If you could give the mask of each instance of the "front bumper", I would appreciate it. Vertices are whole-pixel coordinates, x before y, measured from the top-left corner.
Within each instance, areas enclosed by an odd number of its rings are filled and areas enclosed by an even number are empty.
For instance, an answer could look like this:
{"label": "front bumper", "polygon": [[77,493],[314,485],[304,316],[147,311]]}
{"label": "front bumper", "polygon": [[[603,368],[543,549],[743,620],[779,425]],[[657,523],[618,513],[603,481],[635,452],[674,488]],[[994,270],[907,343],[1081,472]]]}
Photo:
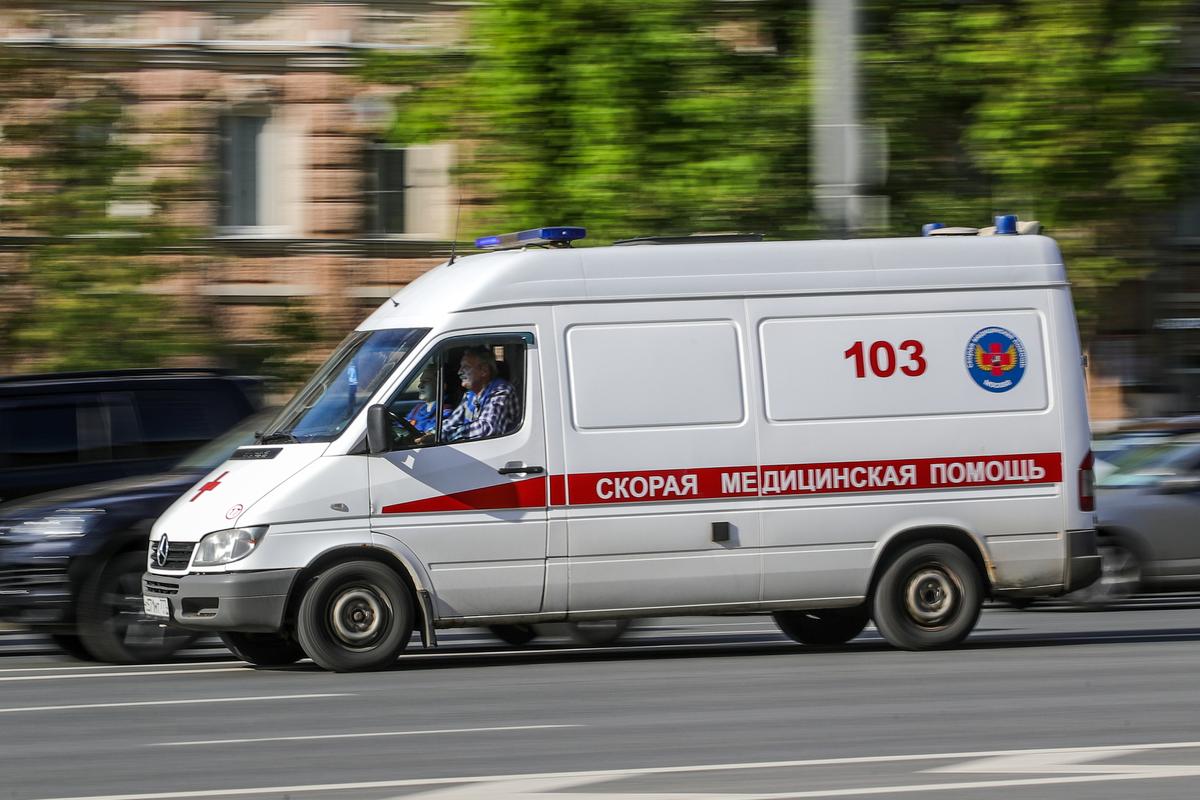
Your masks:
{"label": "front bumper", "polygon": [[70,559],[65,556],[31,556],[19,558],[5,552],[0,559],[0,620],[34,628],[52,628],[70,623],[74,605],[74,593],[69,573]]}
{"label": "front bumper", "polygon": [[1088,586],[1101,576],[1101,559],[1097,547],[1096,530],[1069,530],[1066,535],[1067,553],[1066,573],[1064,577],[1064,592],[1070,592]]}
{"label": "front bumper", "polygon": [[283,627],[288,594],[300,569],[286,569],[251,572],[215,574],[194,574],[174,577],[145,572],[142,582],[144,595],[167,597],[172,622],[182,627],[200,631],[275,632]]}

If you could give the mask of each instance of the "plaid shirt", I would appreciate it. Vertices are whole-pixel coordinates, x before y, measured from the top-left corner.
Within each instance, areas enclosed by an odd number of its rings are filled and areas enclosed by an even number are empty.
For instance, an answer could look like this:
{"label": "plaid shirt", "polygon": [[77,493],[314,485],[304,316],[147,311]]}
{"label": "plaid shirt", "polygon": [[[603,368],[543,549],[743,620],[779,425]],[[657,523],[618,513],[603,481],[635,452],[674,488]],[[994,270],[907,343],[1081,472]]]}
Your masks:
{"label": "plaid shirt", "polygon": [[520,401],[512,384],[502,379],[497,378],[492,380],[480,394],[468,391],[452,414],[443,421],[443,434],[449,442],[482,439],[503,435],[516,430],[520,420]]}

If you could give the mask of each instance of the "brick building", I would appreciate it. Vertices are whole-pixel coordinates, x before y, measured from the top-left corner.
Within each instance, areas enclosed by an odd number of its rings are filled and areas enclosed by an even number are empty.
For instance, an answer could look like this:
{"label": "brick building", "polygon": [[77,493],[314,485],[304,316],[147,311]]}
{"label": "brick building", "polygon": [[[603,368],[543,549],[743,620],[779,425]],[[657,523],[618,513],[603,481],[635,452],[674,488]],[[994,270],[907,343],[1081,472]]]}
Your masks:
{"label": "brick building", "polygon": [[[171,211],[203,234],[198,260],[170,286],[184,301],[202,303],[229,338],[254,344],[273,308],[297,304],[315,313],[336,337],[405,283],[445,257],[452,234],[454,195],[450,184],[451,144],[401,148],[384,142],[381,135],[391,118],[390,87],[366,85],[357,78],[357,59],[368,50],[400,50],[454,44],[459,33],[461,3],[407,0],[348,2],[287,2],[282,0],[15,0],[0,5],[0,45],[49,57],[69,69],[114,80],[127,91],[138,127],[137,142],[152,152],[156,170],[203,176],[207,192]],[[1,246],[14,259],[33,238],[7,234]]]}

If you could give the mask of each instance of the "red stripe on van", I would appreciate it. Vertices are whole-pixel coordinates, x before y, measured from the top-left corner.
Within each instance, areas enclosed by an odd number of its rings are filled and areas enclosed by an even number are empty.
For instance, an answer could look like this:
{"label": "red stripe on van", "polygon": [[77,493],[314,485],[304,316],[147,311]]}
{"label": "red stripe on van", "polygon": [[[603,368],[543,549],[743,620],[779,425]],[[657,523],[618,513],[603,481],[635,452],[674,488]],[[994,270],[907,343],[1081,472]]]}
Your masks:
{"label": "red stripe on van", "polygon": [[1037,453],[845,462],[830,462],[777,465],[589,473],[532,478],[385,506],[381,512],[388,514],[500,509],[540,508],[548,506],[581,505],[752,497],[767,497],[1046,484],[1063,482],[1062,457],[1060,453]]}
{"label": "red stripe on van", "polygon": [[564,475],[551,475],[549,478],[550,506],[567,506],[566,480]]}
{"label": "red stripe on van", "polygon": [[547,481],[545,477],[534,477],[512,482],[483,487],[412,501],[384,506],[381,513],[388,514],[445,512],[454,511],[541,508],[546,506],[546,489]]}

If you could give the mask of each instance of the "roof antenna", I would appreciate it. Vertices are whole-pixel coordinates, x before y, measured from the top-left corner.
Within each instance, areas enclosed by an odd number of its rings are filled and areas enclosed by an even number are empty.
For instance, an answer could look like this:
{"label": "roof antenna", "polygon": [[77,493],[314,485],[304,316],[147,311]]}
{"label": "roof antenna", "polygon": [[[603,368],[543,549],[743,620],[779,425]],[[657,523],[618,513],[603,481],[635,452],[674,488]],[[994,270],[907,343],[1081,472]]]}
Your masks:
{"label": "roof antenna", "polygon": [[454,232],[454,236],[452,240],[452,247],[450,257],[448,262],[448,266],[453,264],[456,259],[456,252],[457,238],[459,234],[459,225],[461,217],[462,193],[460,188],[458,192],[458,198],[456,216],[456,222]]}

